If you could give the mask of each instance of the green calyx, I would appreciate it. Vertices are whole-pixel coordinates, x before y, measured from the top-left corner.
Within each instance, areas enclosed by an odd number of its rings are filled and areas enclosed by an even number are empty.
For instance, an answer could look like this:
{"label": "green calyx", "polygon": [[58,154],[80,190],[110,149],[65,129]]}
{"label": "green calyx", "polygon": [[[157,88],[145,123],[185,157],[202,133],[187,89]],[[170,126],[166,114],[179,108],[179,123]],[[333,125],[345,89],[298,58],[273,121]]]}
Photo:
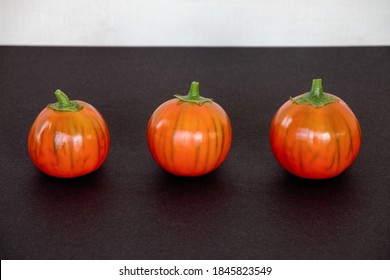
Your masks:
{"label": "green calyx", "polygon": [[311,90],[300,97],[298,98],[290,98],[291,101],[297,104],[308,104],[314,107],[315,108],[321,107],[327,104],[335,102],[339,102],[339,100],[333,96],[325,92],[323,92],[322,84],[322,80],[320,79],[313,79],[312,84]]}
{"label": "green calyx", "polygon": [[184,95],[175,95],[175,97],[182,101],[186,102],[195,103],[198,105],[201,105],[207,102],[212,102],[212,99],[200,96],[199,91],[199,82],[194,81],[191,84],[190,90],[188,94],[183,96]]}
{"label": "green calyx", "polygon": [[81,110],[83,108],[78,102],[69,100],[68,96],[60,90],[58,88],[55,92],[55,95],[58,101],[58,102],[49,105],[50,108],[57,111],[70,112],[77,112]]}

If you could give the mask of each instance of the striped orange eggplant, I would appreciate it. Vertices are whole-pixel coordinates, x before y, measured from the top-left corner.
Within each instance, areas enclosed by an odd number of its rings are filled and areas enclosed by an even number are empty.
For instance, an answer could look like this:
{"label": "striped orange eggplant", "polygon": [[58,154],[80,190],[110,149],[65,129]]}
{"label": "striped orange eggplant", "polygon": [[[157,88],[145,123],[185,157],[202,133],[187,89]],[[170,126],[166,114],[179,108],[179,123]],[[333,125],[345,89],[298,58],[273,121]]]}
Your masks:
{"label": "striped orange eggplant", "polygon": [[282,105],[276,113],[271,123],[270,136],[270,144],[274,155],[278,162],[289,172],[303,178],[322,179],[337,176],[353,163],[357,156],[361,145],[361,131],[359,123],[356,117],[352,111],[343,100],[334,95],[323,92],[321,79],[314,79],[311,91],[293,98]]}
{"label": "striped orange eggplant", "polygon": [[150,152],[157,163],[164,169],[173,174],[181,176],[200,176],[208,173],[220,166],[227,156],[232,142],[232,131],[230,121],[226,113],[221,106],[210,99],[199,96],[199,82],[192,82],[189,94],[185,96],[176,95],[176,98],[169,100],[158,107],[150,117],[147,128],[147,139]]}
{"label": "striped orange eggplant", "polygon": [[29,154],[34,164],[43,172],[54,177],[69,178],[81,176],[94,171],[102,165],[108,154],[110,143],[110,137],[107,125],[101,114],[91,105],[82,101],[70,101],[66,95],[58,89],[55,94],[59,102],[47,106],[36,118],[30,130],[28,140],[28,148]]}

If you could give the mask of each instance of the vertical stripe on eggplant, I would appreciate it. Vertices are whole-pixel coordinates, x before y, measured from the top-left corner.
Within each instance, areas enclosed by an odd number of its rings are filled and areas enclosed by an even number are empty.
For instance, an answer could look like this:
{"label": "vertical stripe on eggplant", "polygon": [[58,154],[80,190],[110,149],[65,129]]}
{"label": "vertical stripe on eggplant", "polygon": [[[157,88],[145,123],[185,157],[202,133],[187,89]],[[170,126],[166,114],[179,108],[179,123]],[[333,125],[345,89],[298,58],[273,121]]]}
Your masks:
{"label": "vertical stripe on eggplant", "polygon": [[41,157],[44,155],[45,155],[44,159],[45,158],[46,159],[46,154],[44,150],[45,146],[44,144],[45,142],[46,144],[45,139],[47,133],[47,129],[43,129],[39,136],[39,143],[40,141],[39,145],[40,149],[38,153],[38,156]]}
{"label": "vertical stripe on eggplant", "polygon": [[[305,148],[308,148],[310,145],[307,141],[309,138],[307,134],[304,140],[306,141],[300,140],[299,141],[299,166],[303,174],[306,174],[306,171],[309,170],[309,177],[310,175],[310,167],[306,159],[310,156],[306,154],[305,153]],[[305,114],[302,114],[302,116],[298,125],[298,128],[306,128],[311,131],[312,131],[311,127],[312,119],[305,116]],[[303,105],[306,106],[308,105]]]}
{"label": "vertical stripe on eggplant", "polygon": [[36,125],[35,125],[32,132],[32,139],[33,137],[32,145],[34,152],[34,154],[33,152],[36,161],[37,161],[39,157],[38,156],[38,146],[36,134],[37,133],[36,130]]}
{"label": "vertical stripe on eggplant", "polygon": [[[284,163],[288,164],[286,165],[287,169],[292,170],[293,170],[293,168],[290,162],[290,158],[288,157],[287,152],[290,150],[291,153],[293,153],[293,149],[289,149],[288,145],[287,143],[289,138],[288,137],[289,130],[291,129],[291,128],[290,124],[287,128],[284,128],[284,133],[282,139],[282,141],[280,141],[280,137],[278,131],[274,132],[274,135],[270,137],[276,138],[274,139],[276,148],[275,155],[280,159],[277,159],[281,162],[282,162],[280,158],[279,157],[279,153],[283,153],[283,156],[285,160]],[[277,123],[278,127],[281,124]],[[294,146],[295,144],[295,140],[293,144]],[[275,125],[273,125],[273,129],[274,127]]]}
{"label": "vertical stripe on eggplant", "polygon": [[225,131],[221,120],[218,120],[219,125],[220,123],[221,141],[221,148],[217,158],[216,163],[214,167],[215,169],[219,164],[220,160],[224,150],[225,138]]}
{"label": "vertical stripe on eggplant", "polygon": [[[195,153],[194,166],[194,170],[197,170],[197,167],[199,159],[199,155],[201,147],[201,144],[203,139],[199,140],[200,139],[195,138]],[[195,135],[200,131],[198,115],[196,115],[196,118],[195,118],[197,122],[196,124]]]}
{"label": "vertical stripe on eggplant", "polygon": [[53,140],[54,152],[56,164],[58,167],[59,161],[60,163],[58,152],[58,146],[56,141],[57,133],[58,133],[57,128],[58,124],[57,123],[53,123],[53,129],[51,133],[53,134]]}
{"label": "vertical stripe on eggplant", "polygon": [[[290,158],[287,152],[291,153],[292,157],[294,157],[294,148],[296,144],[296,140],[295,137],[291,138],[289,137],[289,133],[292,131],[291,127],[296,124],[292,121],[288,126],[287,128],[284,128],[284,134],[281,143],[279,143],[280,139],[279,135],[275,135],[275,137],[277,144],[277,150],[281,149],[281,153],[282,153],[285,160],[279,159],[281,163],[282,162],[286,163],[286,167],[293,172],[295,168],[294,165],[290,162]],[[284,120],[287,115],[286,112],[288,112],[288,115],[291,116],[291,119],[296,119],[297,112],[300,107],[299,108],[300,105],[295,104],[290,101],[287,102],[291,102],[285,105],[289,107],[287,108],[286,109],[282,111],[278,111],[277,114],[281,114],[280,119]],[[292,143],[291,142],[291,147],[288,146],[289,140],[289,139],[294,139]],[[275,124],[281,127],[281,121],[279,124],[279,122]],[[281,145],[281,147],[278,146]]]}
{"label": "vertical stripe on eggplant", "polygon": [[168,107],[162,106],[164,107],[159,107],[157,113],[153,112],[151,119],[151,134],[150,139],[152,146],[152,150],[154,150],[153,156],[156,161],[161,165],[163,165],[164,156],[163,155],[164,145],[165,145],[163,137],[165,136],[166,128],[164,127],[157,129],[157,126],[162,119],[163,121],[170,112],[170,110],[168,110],[169,105],[165,105],[168,106]]}
{"label": "vertical stripe on eggplant", "polygon": [[149,149],[153,157],[155,157],[156,149],[155,150],[155,145],[153,139],[155,133],[155,129],[152,123],[152,120],[149,120],[147,131],[147,140]]}
{"label": "vertical stripe on eggplant", "polygon": [[101,138],[103,143],[100,142],[101,145],[102,143],[102,146],[99,145],[99,149],[102,149],[103,151],[103,153],[99,154],[103,157],[99,157],[99,161],[98,159],[99,165],[104,159],[105,152],[104,154],[104,152],[108,144],[107,141],[106,137],[107,133],[105,132],[103,128],[104,123],[105,122],[100,119],[96,119],[95,122],[96,120],[98,130],[101,132]]}
{"label": "vertical stripe on eggplant", "polygon": [[351,129],[347,121],[343,115],[337,110],[335,110],[339,117],[342,121],[347,129],[348,133],[349,147],[348,152],[346,156],[349,156],[354,154],[353,148],[354,149],[353,145],[353,141],[352,137],[353,137]]}
{"label": "vertical stripe on eggplant", "polygon": [[159,131],[156,127],[159,122],[160,121],[164,119],[166,115],[171,111],[167,110],[166,106],[169,106],[168,104],[165,106],[161,107],[158,108],[157,111],[153,112],[153,113],[149,121],[150,121],[150,135],[148,138],[148,140],[150,144],[149,148],[150,148],[152,155],[155,160],[161,164],[163,159],[162,155],[161,154],[161,146],[163,145],[161,128]]}
{"label": "vertical stripe on eggplant", "polygon": [[[175,121],[174,125],[164,126],[162,131],[161,136],[158,141],[161,141],[160,150],[162,157],[164,161],[165,165],[169,167],[169,169],[172,169],[172,164],[174,167],[174,136],[175,130],[178,126],[178,122],[181,121],[182,116],[181,115],[181,111],[183,110],[183,106],[174,106],[176,107],[171,110],[167,109],[168,111],[164,119],[172,119],[172,116],[175,120]],[[168,150],[171,149],[171,151]],[[170,142],[169,144],[167,143]]]}
{"label": "vertical stripe on eggplant", "polygon": [[214,154],[215,152],[215,157],[217,156],[219,139],[219,129],[218,129],[214,118],[212,114],[211,113],[210,111],[209,114],[209,115],[211,119],[215,133],[215,149]]}
{"label": "vertical stripe on eggplant", "polygon": [[164,130],[157,130],[156,126],[162,118],[158,118],[153,117],[152,130],[153,128],[152,135],[152,140],[153,146],[155,150],[155,157],[158,163],[159,162],[161,164],[163,160],[163,158],[161,154],[162,146],[164,145],[162,136],[164,135]]}
{"label": "vertical stripe on eggplant", "polygon": [[338,132],[338,128],[336,123],[334,122],[333,117],[329,117],[329,121],[333,130],[335,145],[335,150],[333,154],[334,158],[334,160],[330,169],[331,170],[334,165],[335,161],[337,163],[336,166],[336,173],[339,169],[340,163],[340,146],[339,137],[336,136]]}
{"label": "vertical stripe on eggplant", "polygon": [[221,156],[222,150],[223,152],[224,134],[223,127],[220,120],[215,118],[214,113],[212,108],[208,107],[208,113],[211,119],[215,133],[215,148],[214,155],[209,156],[213,159],[213,163],[210,162],[210,167],[212,164],[212,170],[216,168],[218,165],[219,160]]}
{"label": "vertical stripe on eggplant", "polygon": [[175,142],[174,144],[175,133],[177,130],[177,129],[183,120],[183,116],[181,116],[183,109],[181,105],[180,107],[177,111],[177,114],[173,115],[175,116],[175,122],[173,126],[172,131],[170,138],[171,141],[170,145],[171,149],[170,158],[172,163],[174,163],[175,159],[174,158],[174,152]]}
{"label": "vertical stripe on eggplant", "polygon": [[90,120],[90,124],[94,132],[95,132],[97,144],[98,160],[99,162],[101,152],[100,149],[100,142],[99,135],[94,123],[92,123],[94,122]]}
{"label": "vertical stripe on eggplant", "polygon": [[211,142],[209,129],[207,126],[206,131],[207,138],[206,136],[207,145],[205,157],[204,168],[203,167],[202,173],[205,173],[207,171],[208,167],[209,156],[210,146],[210,142]]}
{"label": "vertical stripe on eggplant", "polygon": [[303,151],[302,144],[303,146],[303,141],[299,141],[298,148],[298,149],[299,167],[300,168],[302,173],[304,174],[305,173],[304,170],[303,155]]}

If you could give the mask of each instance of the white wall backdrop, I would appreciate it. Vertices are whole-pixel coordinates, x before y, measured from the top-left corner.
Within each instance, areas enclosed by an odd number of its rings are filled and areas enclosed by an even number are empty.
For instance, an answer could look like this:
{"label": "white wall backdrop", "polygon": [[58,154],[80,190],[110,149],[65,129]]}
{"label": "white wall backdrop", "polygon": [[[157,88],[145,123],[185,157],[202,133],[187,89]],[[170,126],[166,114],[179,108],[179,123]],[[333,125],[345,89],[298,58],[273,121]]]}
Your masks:
{"label": "white wall backdrop", "polygon": [[390,45],[390,0],[229,0],[0,0],[0,45],[85,45],[108,46],[334,46],[357,45]]}

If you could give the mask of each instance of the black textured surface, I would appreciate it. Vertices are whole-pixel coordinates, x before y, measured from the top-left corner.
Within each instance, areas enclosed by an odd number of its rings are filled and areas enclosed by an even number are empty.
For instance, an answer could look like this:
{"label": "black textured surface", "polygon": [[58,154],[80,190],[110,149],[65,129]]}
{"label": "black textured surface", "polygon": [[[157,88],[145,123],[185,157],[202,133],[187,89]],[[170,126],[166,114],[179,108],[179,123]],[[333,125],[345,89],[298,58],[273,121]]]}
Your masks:
{"label": "black textured surface", "polygon": [[[0,47],[1,138],[0,235],[0,259],[390,259],[390,187],[389,156],[390,48],[78,48]],[[285,172],[273,158],[268,141],[269,124],[275,111],[290,97],[309,90],[312,78],[323,78],[325,91],[336,94],[349,104],[359,119],[363,135],[362,148],[356,161],[345,173],[331,180],[315,181],[299,179]],[[214,98],[229,114],[233,129],[233,143],[228,158],[220,168],[205,176],[197,178],[179,178],[166,173],[155,164],[148,151],[145,133],[148,118],[157,106],[177,93],[187,93],[191,80],[199,80],[202,95]],[[100,110],[109,125],[112,142],[108,159],[99,171],[78,179],[64,180],[48,177],[37,170],[30,161],[27,151],[27,135],[34,118],[49,103],[54,101],[54,92],[59,87],[72,98],[87,101]]]}

